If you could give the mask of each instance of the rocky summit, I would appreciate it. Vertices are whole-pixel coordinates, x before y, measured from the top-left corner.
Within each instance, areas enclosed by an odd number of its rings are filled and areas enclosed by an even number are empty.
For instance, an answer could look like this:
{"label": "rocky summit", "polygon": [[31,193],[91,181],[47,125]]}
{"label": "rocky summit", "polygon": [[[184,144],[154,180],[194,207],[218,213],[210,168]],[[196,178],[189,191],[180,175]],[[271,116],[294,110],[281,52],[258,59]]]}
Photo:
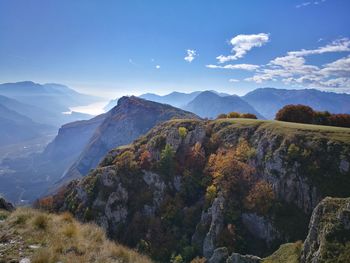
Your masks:
{"label": "rocky summit", "polygon": [[200,118],[194,114],[176,108],[171,106],[149,101],[132,96],[130,97],[123,97],[118,100],[118,105],[108,112],[108,114],[92,136],[89,142],[76,162],[72,166],[66,174],[67,177],[73,177],[84,175],[92,168],[94,168],[108,151],[117,146],[128,144],[141,135],[144,134],[158,123],[174,118]]}

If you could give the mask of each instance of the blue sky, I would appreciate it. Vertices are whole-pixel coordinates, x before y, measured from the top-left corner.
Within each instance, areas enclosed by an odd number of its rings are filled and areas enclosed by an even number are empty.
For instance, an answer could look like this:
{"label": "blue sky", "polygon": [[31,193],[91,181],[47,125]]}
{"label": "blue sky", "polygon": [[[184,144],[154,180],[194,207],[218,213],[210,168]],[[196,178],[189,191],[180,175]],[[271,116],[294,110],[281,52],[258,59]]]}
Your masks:
{"label": "blue sky", "polygon": [[126,1],[108,0],[55,0],[0,0],[0,83],[30,80],[41,83],[52,82],[65,84],[84,92],[108,97],[149,92],[164,94],[174,90],[187,92],[210,89],[241,95],[256,88],[268,86],[286,88],[317,88],[350,93],[350,1],[346,0],[254,0],[168,0]]}

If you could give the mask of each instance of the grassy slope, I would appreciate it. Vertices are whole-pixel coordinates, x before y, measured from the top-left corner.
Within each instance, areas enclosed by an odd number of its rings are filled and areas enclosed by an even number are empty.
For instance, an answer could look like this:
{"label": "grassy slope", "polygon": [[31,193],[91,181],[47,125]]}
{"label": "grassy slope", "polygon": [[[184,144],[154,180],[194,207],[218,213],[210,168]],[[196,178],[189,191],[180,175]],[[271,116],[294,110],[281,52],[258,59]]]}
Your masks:
{"label": "grassy slope", "polygon": [[11,213],[0,210],[0,250],[0,262],[17,262],[22,258],[30,258],[32,263],[69,262],[111,262],[126,263],[130,262],[141,263],[147,263],[151,262],[148,258],[120,245],[115,244],[107,239],[103,230],[97,226],[92,224],[82,224],[73,219],[71,215],[66,213],[60,215],[43,213],[36,210],[24,208],[21,208]]}
{"label": "grassy slope", "polygon": [[317,136],[321,138],[327,138],[346,143],[350,143],[350,128],[346,128],[338,127],[317,125],[286,122],[270,120],[239,119],[221,119],[213,121],[217,123],[224,122],[229,122],[233,124],[238,128],[245,127],[249,127],[256,126],[260,129],[269,129],[273,130],[278,133],[298,134],[306,136],[310,135],[313,136]]}
{"label": "grassy slope", "polygon": [[300,253],[301,255],[302,244],[301,242],[297,242],[295,243],[289,243],[281,245],[280,248],[271,255],[268,257],[262,260],[262,263],[299,263]]}

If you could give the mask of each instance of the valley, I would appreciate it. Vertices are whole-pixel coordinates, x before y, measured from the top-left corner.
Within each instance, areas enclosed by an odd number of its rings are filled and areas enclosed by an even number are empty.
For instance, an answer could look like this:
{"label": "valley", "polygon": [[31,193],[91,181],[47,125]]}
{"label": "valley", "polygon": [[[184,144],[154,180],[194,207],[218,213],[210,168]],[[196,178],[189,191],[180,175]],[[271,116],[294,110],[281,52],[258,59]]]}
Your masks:
{"label": "valley", "polygon": [[291,1],[201,0],[131,0],[123,1],[75,0],[0,0],[0,263],[350,263],[350,0],[295,0]]}

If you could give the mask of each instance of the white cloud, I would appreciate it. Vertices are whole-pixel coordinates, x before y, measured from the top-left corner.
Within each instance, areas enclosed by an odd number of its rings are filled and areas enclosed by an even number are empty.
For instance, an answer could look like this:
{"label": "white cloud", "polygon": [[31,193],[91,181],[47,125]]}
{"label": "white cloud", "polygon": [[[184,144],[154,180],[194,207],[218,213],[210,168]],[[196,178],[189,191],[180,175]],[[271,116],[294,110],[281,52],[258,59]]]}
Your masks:
{"label": "white cloud", "polygon": [[313,3],[309,2],[303,2],[303,3],[296,5],[296,9],[297,8],[305,7]]}
{"label": "white cloud", "polygon": [[296,5],[296,8],[300,8],[312,5],[318,5],[322,3],[326,2],[326,0],[317,0],[319,1],[314,1],[304,2],[300,4]]}
{"label": "white cloud", "polygon": [[316,49],[295,51],[288,52],[286,56],[276,58],[272,60],[267,64],[257,69],[255,75],[244,80],[253,81],[257,83],[261,83],[265,81],[281,81],[287,84],[318,88],[338,88],[350,92],[350,55],[341,58],[330,63],[319,66],[307,64],[305,58],[310,55],[318,55],[326,53],[333,53],[350,52],[350,39],[341,39],[322,47]]}
{"label": "white cloud", "polygon": [[156,65],[155,67],[156,69],[160,69],[160,65]]}
{"label": "white cloud", "polygon": [[236,69],[252,71],[258,69],[259,67],[258,65],[250,64],[228,64],[224,66],[209,64],[211,65],[206,65],[207,68],[216,69]]}
{"label": "white cloud", "polygon": [[324,65],[324,68],[320,70],[320,73],[325,76],[333,75],[334,76],[341,77],[345,77],[349,78],[350,76],[350,56],[336,60],[336,61]]}
{"label": "white cloud", "polygon": [[269,41],[269,34],[263,33],[259,33],[261,34],[256,34],[246,35],[242,34],[234,37],[230,40],[230,44],[233,46],[232,51],[233,55],[223,56],[225,55],[219,55],[219,56],[215,58],[220,62],[218,63],[223,63],[241,58],[250,50],[255,47],[260,47]]}
{"label": "white cloud", "polygon": [[319,54],[327,53],[342,52],[346,52],[350,51],[350,39],[346,38],[342,38],[334,41],[332,43],[322,47],[316,48],[318,49],[305,50],[305,49],[298,51],[294,51],[288,52],[288,55],[297,56],[305,56]]}
{"label": "white cloud", "polygon": [[229,82],[236,83],[234,82],[239,82],[241,80],[231,78],[230,80],[229,78]]}
{"label": "white cloud", "polygon": [[183,59],[190,63],[194,60],[197,55],[197,52],[194,50],[188,49],[187,52],[187,56]]}

